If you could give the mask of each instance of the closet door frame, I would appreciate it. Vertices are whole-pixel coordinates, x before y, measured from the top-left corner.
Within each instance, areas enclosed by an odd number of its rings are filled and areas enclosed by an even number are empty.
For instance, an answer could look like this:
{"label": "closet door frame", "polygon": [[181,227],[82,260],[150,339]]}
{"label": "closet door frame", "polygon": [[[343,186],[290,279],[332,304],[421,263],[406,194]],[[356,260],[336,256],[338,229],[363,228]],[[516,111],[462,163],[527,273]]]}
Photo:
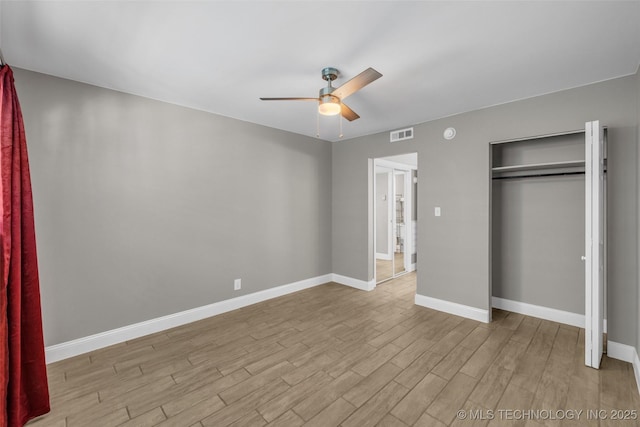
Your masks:
{"label": "closet door frame", "polygon": [[583,259],[585,263],[585,365],[598,369],[602,358],[604,343],[603,336],[604,332],[605,274],[605,212],[604,203],[605,197],[604,174],[604,129],[600,125],[599,121],[585,122],[585,255]]}
{"label": "closet door frame", "polygon": [[[607,298],[606,291],[606,176],[606,127],[600,125],[599,121],[585,122],[585,129],[490,142],[489,147],[490,172],[489,193],[490,200],[489,213],[490,248],[489,253],[489,295],[490,307],[493,307],[492,298],[492,232],[491,228],[492,220],[493,199],[491,179],[495,170],[492,162],[494,145],[575,134],[585,134],[585,253],[581,258],[585,263],[585,313],[584,317],[585,339],[585,365],[598,369],[604,350],[604,340],[603,336],[606,331],[606,323],[604,319]],[[531,314],[520,310],[521,314]],[[515,306],[513,311],[518,311]]]}

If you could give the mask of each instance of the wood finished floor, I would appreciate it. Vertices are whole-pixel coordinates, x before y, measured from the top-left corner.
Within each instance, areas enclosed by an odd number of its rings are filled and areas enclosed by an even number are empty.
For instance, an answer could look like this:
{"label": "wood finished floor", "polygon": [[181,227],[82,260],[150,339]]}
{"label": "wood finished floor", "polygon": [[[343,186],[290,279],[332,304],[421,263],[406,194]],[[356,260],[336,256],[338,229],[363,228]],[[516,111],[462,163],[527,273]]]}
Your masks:
{"label": "wood finished floor", "polygon": [[[499,410],[559,409],[584,410],[640,409],[640,403],[631,365],[605,357],[601,371],[583,367],[583,330],[517,314],[495,310],[492,324],[484,324],[414,305],[415,272],[378,286],[372,293],[330,283],[170,330],[48,365],[52,405],[51,413],[29,423],[28,427],[123,426],[332,426],[483,426],[520,425],[529,427],[552,426],[638,426],[638,421],[587,420],[585,414],[578,420],[511,420],[498,416]],[[455,416],[458,410],[494,410],[494,420],[461,420]]]}

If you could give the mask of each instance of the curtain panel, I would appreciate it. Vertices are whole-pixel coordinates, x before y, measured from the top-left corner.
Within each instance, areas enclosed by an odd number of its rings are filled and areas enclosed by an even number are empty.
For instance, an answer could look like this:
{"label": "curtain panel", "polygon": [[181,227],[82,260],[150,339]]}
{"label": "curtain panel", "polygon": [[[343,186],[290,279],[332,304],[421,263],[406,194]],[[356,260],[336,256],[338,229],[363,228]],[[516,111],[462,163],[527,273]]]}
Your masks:
{"label": "curtain panel", "polygon": [[14,84],[13,72],[7,64],[0,68],[0,168],[0,191],[2,199],[0,206],[0,245],[2,252],[0,259],[0,269],[2,276],[0,295],[0,425],[10,427],[23,426],[28,420],[48,412],[50,408],[44,348],[33,208],[32,192],[23,119]]}

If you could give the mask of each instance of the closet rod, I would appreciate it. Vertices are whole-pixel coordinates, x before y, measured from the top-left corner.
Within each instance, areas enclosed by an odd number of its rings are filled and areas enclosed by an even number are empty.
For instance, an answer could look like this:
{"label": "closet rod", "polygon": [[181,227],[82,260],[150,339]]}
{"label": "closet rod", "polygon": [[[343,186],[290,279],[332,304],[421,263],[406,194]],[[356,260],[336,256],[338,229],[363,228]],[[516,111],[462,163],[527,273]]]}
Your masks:
{"label": "closet rod", "polygon": [[505,179],[528,178],[541,177],[558,176],[579,175],[583,175],[586,173],[583,171],[578,171],[574,172],[562,172],[552,173],[530,174],[524,175],[502,176],[497,176],[491,178],[493,179],[500,180]]}

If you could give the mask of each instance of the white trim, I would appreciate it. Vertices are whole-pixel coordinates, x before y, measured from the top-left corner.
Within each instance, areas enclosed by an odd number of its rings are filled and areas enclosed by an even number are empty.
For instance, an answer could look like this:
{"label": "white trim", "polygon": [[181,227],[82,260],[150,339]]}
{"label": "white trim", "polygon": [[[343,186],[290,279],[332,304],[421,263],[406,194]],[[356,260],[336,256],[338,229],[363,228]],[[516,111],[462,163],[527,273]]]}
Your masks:
{"label": "white trim", "polygon": [[632,363],[634,370],[636,382],[639,394],[640,394],[640,358],[636,350],[635,355],[635,357]]}
{"label": "white trim", "polygon": [[[406,171],[417,170],[417,164],[416,166],[403,163],[395,162],[396,161],[387,160],[384,158],[375,158],[374,160],[376,166],[384,167],[388,168],[401,170]],[[415,152],[413,152],[405,154],[411,154]]]}
{"label": "white trim", "polygon": [[[409,272],[413,250],[412,240],[413,236],[413,229],[412,231],[413,223],[411,217],[413,209],[412,190],[412,171],[404,171],[403,174],[404,187],[403,192],[405,201],[404,206],[404,213],[403,211],[405,232],[404,240],[403,263],[403,267],[406,272]],[[395,221],[393,225],[397,225],[397,221]],[[393,228],[397,231],[397,226]],[[394,209],[395,207],[395,200],[394,202]],[[394,178],[394,184],[395,182],[395,176]]]}
{"label": "white trim", "polygon": [[[395,169],[390,169],[387,175],[387,218],[388,220],[386,230],[387,228],[387,252],[395,267],[395,227],[396,223],[395,218],[395,200],[396,192],[395,187],[396,183],[395,178]],[[377,216],[377,207],[375,213]]]}
{"label": "white trim", "polygon": [[368,291],[372,291],[376,286],[375,279],[369,281],[365,281],[333,273],[332,275],[332,281],[337,283],[355,288],[361,290]]}
{"label": "white trim", "polygon": [[415,304],[425,307],[468,318],[485,323],[489,323],[490,319],[489,315],[489,311],[448,301],[425,296],[416,293],[415,298]]}
{"label": "white trim", "polygon": [[227,300],[153,319],[54,345],[45,348],[46,362],[51,363],[119,343],[193,322],[264,301],[330,282],[334,280],[332,273],[312,278],[241,296]]}
{"label": "white trim", "polygon": [[412,272],[416,270],[416,263],[411,263],[409,267],[408,272]]}
{"label": "white trim", "polygon": [[626,362],[631,363],[633,367],[637,387],[640,395],[640,359],[636,348],[632,346],[611,341],[607,341],[607,356],[613,358]]}
{"label": "white trim", "polygon": [[637,359],[636,349],[632,346],[611,341],[607,341],[607,356],[613,358],[626,362],[634,364],[634,359]]}
{"label": "white trim", "polygon": [[496,297],[492,297],[492,306],[496,308],[543,319],[574,326],[581,328],[584,328],[585,324],[585,316],[581,314],[565,311],[547,307],[530,304]]}

